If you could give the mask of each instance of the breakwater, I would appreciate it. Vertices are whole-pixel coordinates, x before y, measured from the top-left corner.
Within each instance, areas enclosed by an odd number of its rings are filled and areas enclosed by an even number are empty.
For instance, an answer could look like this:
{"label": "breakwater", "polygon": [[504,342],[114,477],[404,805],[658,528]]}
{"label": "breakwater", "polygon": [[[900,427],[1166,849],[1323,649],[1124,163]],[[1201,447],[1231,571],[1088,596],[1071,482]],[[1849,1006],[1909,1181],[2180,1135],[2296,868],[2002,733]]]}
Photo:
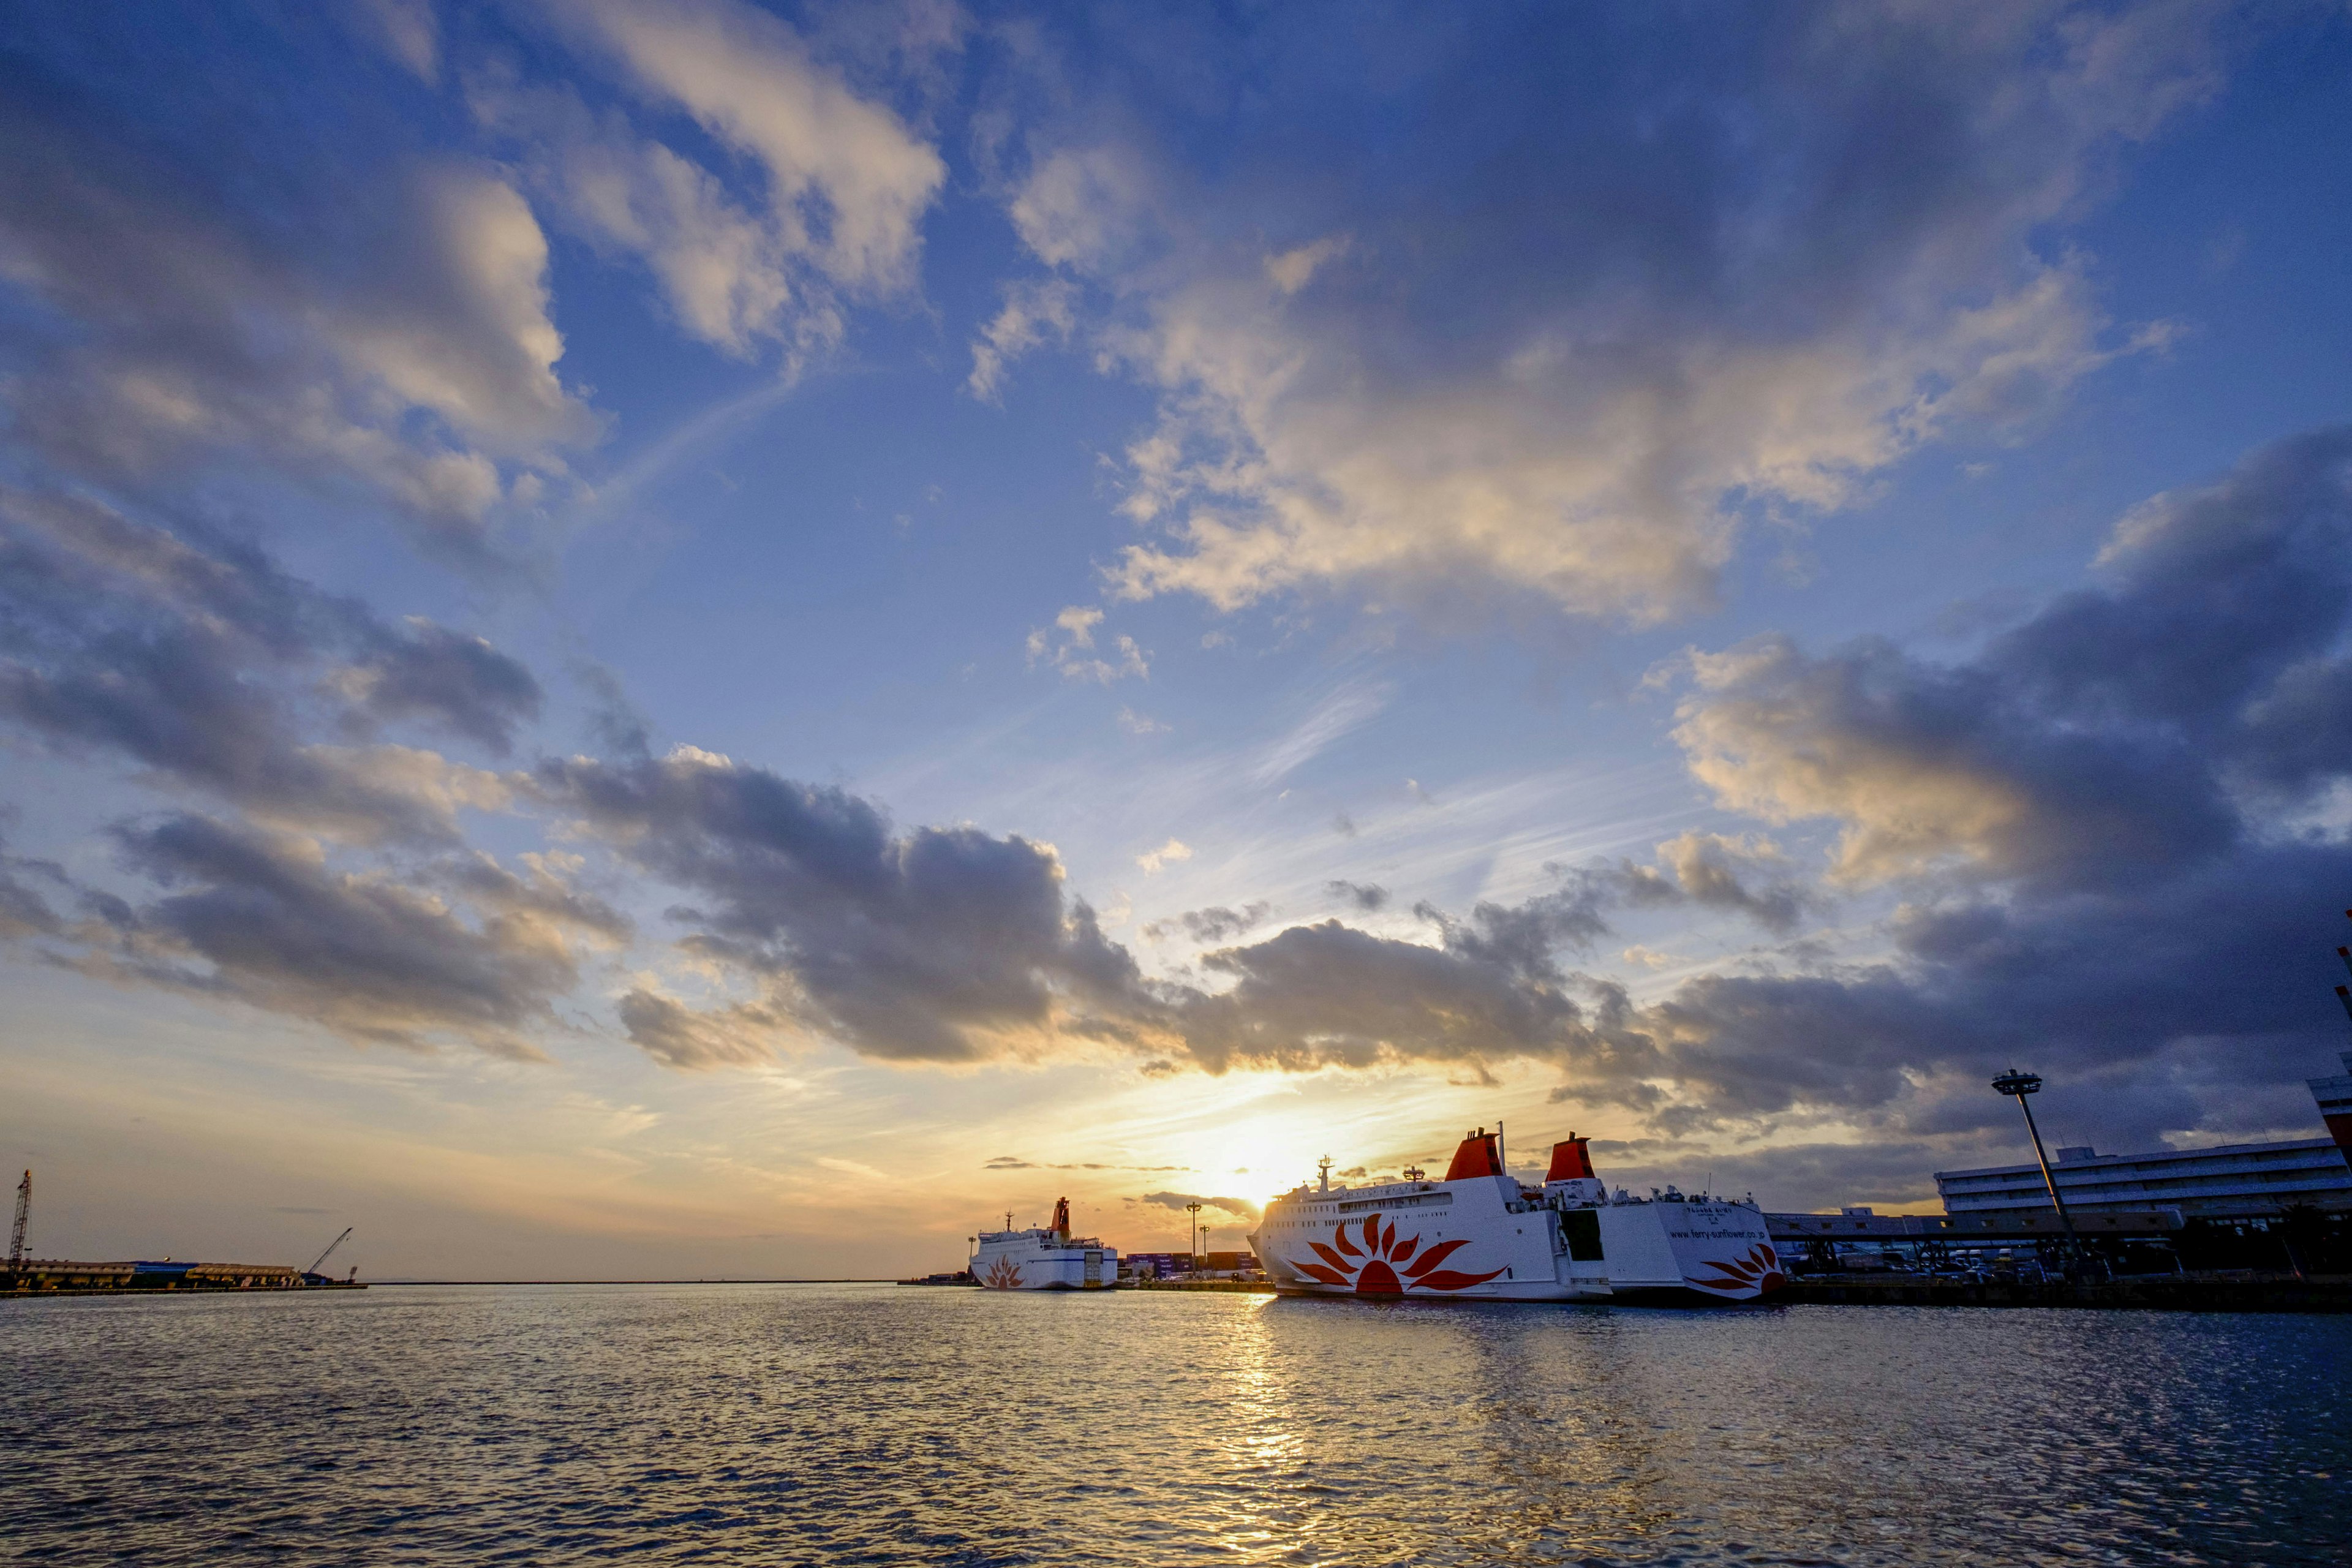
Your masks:
{"label": "breakwater", "polygon": [[82,1262],[67,1260],[31,1260],[13,1269],[0,1268],[0,1297],[105,1295],[169,1291],[364,1289],[355,1279],[338,1280],[285,1265],[160,1261]]}

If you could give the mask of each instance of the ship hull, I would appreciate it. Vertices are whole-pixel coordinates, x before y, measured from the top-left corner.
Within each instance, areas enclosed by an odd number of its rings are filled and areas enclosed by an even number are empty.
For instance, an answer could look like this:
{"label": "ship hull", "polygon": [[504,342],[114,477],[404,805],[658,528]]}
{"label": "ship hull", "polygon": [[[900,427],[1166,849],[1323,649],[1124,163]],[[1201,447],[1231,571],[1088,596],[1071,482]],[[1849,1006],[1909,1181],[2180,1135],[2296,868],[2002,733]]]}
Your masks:
{"label": "ship hull", "polygon": [[1118,1251],[1094,1243],[1072,1243],[1051,1232],[1032,1230],[983,1234],[969,1265],[974,1279],[983,1287],[995,1289],[1045,1291],[1088,1291],[1114,1289],[1118,1283]]}
{"label": "ship hull", "polygon": [[1270,1204],[1253,1243],[1279,1294],[1387,1300],[1694,1306],[1764,1300],[1784,1282],[1761,1213],[1753,1205],[1675,1197],[1654,1200],[1597,1197],[1598,1182],[1538,1193],[1503,1174],[1291,1194]]}

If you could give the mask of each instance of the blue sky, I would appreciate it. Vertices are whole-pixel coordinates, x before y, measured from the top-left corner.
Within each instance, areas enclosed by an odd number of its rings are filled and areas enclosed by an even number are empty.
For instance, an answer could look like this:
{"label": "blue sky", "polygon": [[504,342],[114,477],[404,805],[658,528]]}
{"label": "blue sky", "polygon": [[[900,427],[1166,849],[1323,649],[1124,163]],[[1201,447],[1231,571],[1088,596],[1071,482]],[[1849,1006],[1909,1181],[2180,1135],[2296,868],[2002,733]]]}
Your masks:
{"label": "blue sky", "polygon": [[1932,1203],[1928,1173],[2015,1156],[2016,1131],[1982,1080],[2014,1058],[2048,1074],[2053,1129],[2105,1148],[2312,1134],[2302,1078],[2333,1067],[2335,912],[2352,901],[2352,504],[2347,504],[2351,37],[2341,7],[2040,4],[1946,9],[759,6],[746,0],[359,0],[343,6],[200,5],[131,20],[35,5],[0,58],[0,627],[8,1097],[0,1144],[40,1173],[39,1245],[89,1254],[278,1253],[356,1221],[374,1273],[868,1273],[949,1264],[978,1219],[1073,1196],[1082,1223],[1134,1247],[1180,1241],[1189,1196],[1234,1222],[1331,1152],[1344,1169],[1395,1170],[1501,1119],[1527,1154],[1573,1128],[1629,1183],[1712,1180],[1780,1207]]}

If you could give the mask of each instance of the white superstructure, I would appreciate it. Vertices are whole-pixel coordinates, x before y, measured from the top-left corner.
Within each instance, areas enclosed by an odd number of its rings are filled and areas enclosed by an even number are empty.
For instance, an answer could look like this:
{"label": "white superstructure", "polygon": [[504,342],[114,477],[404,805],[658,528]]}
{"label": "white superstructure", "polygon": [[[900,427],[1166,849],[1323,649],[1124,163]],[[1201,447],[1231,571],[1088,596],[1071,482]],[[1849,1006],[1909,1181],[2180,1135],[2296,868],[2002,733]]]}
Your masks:
{"label": "white superstructure", "polygon": [[1550,1171],[1542,1188],[1528,1187],[1505,1173],[1496,1134],[1480,1129],[1464,1139],[1444,1181],[1428,1181],[1409,1171],[1405,1181],[1355,1188],[1330,1185],[1327,1165],[1319,1186],[1304,1185],[1271,1202],[1251,1244],[1281,1293],[1517,1300],[1738,1301],[1757,1300],[1786,1282],[1759,1205],[1667,1192],[1646,1198],[1609,1193],[1592,1171],[1586,1140],[1573,1135],[1554,1146]]}
{"label": "white superstructure", "polygon": [[1067,1198],[1059,1200],[1050,1226],[980,1233],[970,1266],[974,1280],[985,1287],[1003,1289],[1096,1289],[1115,1288],[1118,1282],[1118,1253],[1096,1239],[1071,1237]]}

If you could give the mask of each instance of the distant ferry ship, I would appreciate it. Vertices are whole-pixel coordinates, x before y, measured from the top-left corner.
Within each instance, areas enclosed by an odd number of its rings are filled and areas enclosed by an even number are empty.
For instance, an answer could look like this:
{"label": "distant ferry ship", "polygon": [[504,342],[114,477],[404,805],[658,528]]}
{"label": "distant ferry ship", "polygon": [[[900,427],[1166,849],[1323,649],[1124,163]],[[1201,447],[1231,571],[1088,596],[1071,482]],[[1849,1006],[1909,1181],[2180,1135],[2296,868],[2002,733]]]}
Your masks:
{"label": "distant ferry ship", "polygon": [[1758,1205],[1668,1191],[1646,1199],[1608,1192],[1590,1163],[1589,1140],[1572,1135],[1555,1145],[1543,1187],[1527,1186],[1505,1172],[1497,1133],[1480,1129],[1465,1137],[1443,1181],[1427,1181],[1410,1169],[1405,1181],[1355,1188],[1331,1185],[1326,1160],[1318,1187],[1302,1186],[1271,1202],[1251,1243],[1280,1293],[1469,1300],[1675,1302],[1755,1300],[1785,1284],[1784,1274]]}
{"label": "distant ferry ship", "polygon": [[1067,1197],[1058,1200],[1049,1227],[1012,1230],[1009,1214],[1005,1231],[980,1233],[970,1268],[974,1279],[982,1286],[999,1289],[1102,1289],[1118,1286],[1118,1253],[1095,1238],[1072,1238]]}

